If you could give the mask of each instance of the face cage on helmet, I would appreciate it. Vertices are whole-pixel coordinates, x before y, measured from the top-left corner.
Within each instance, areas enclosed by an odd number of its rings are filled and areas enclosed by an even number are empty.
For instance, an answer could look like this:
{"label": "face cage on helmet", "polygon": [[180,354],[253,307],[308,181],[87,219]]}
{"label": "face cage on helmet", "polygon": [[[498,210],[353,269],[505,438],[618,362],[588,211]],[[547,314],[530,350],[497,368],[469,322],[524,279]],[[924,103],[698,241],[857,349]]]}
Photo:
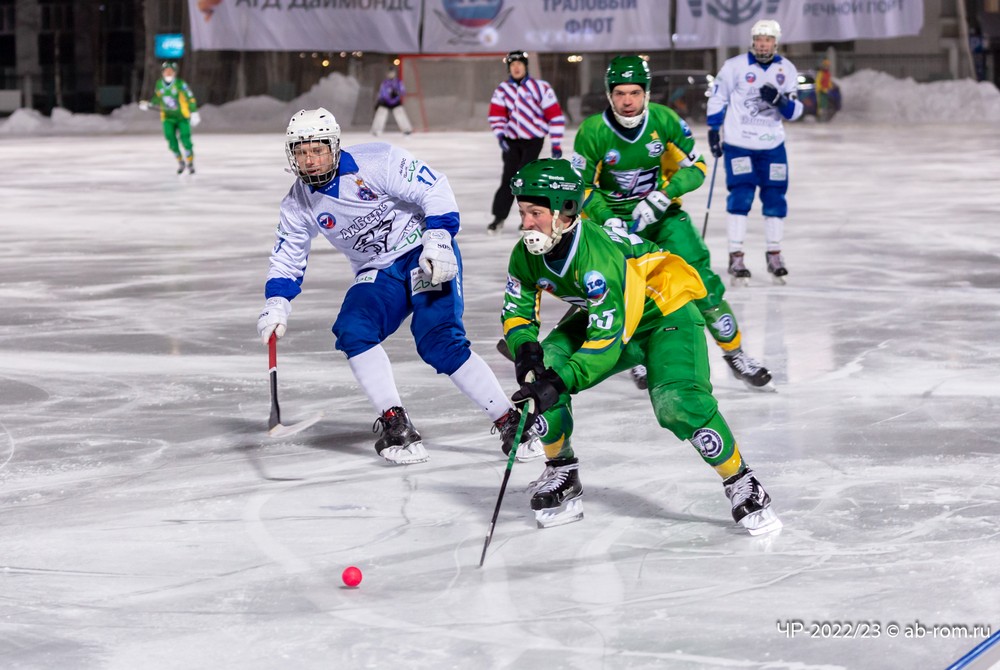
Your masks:
{"label": "face cage on helmet", "polygon": [[[521,230],[521,237],[529,253],[536,255],[543,255],[549,252],[561,239],[564,234],[572,229],[580,219],[579,211],[568,224],[563,224],[559,217],[562,210],[555,209],[549,208],[552,213],[552,234],[548,235],[536,230]],[[580,209],[579,202],[576,209]]]}
{"label": "face cage on helmet", "polygon": [[[286,156],[292,172],[305,184],[319,189],[331,181],[339,166],[340,144],[340,138],[328,138],[304,139],[297,138],[286,141]],[[317,175],[310,175],[302,172],[299,168],[293,149],[300,144],[319,141],[330,147],[332,156],[331,171]]]}

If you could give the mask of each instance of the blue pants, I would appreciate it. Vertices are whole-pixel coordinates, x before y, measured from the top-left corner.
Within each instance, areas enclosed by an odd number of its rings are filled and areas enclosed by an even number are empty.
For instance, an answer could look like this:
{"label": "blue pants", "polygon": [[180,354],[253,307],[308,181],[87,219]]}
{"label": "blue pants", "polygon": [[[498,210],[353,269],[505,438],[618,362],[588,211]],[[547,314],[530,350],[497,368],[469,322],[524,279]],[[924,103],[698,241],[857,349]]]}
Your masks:
{"label": "blue pants", "polygon": [[336,349],[345,353],[349,358],[361,354],[382,342],[395,332],[406,318],[412,314],[410,327],[419,356],[439,373],[450,375],[460,368],[472,355],[462,319],[465,304],[462,295],[462,261],[457,243],[452,243],[460,270],[454,280],[432,288],[428,279],[419,269],[418,261],[422,249],[418,247],[384,270],[362,271],[345,295],[339,314],[332,328],[336,341]]}
{"label": "blue pants", "polygon": [[747,215],[751,208],[756,188],[760,188],[763,216],[784,218],[787,214],[786,196],[788,184],[788,169],[787,158],[784,143],[770,150],[750,150],[727,144],[723,144],[726,174],[726,184],[729,191],[727,202],[727,212],[739,215]]}

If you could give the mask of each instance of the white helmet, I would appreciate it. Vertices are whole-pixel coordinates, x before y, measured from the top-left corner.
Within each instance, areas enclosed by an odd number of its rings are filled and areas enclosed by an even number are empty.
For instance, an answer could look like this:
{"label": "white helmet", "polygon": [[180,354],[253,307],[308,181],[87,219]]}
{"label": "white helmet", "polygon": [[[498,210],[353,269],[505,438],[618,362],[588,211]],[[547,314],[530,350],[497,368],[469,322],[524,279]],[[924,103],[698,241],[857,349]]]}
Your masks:
{"label": "white helmet", "polygon": [[[751,30],[751,50],[757,60],[761,63],[769,63],[773,58],[776,53],[778,44],[781,36],[781,29],[778,21],[767,19],[756,21]],[[759,51],[754,48],[753,38],[757,36],[767,36],[774,37],[774,48],[767,51]]]}
{"label": "white helmet", "polygon": [[[321,187],[331,181],[339,163],[341,129],[333,114],[324,108],[319,108],[314,110],[301,110],[292,116],[286,131],[286,156],[293,172],[307,185]],[[323,142],[329,146],[332,154],[332,166],[329,172],[319,175],[309,175],[300,170],[294,154],[294,148],[303,142]]]}

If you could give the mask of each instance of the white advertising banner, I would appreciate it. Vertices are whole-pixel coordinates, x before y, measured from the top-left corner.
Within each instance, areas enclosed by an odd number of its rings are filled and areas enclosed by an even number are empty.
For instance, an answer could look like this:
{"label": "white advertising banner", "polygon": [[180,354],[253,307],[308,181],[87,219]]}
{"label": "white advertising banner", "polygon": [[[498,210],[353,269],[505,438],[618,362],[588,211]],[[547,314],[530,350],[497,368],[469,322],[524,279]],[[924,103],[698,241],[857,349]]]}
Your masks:
{"label": "white advertising banner", "polygon": [[196,50],[289,51],[307,50],[328,51],[370,51],[392,53],[415,53],[419,51],[418,35],[422,0],[188,0],[191,19],[192,48]]}
{"label": "white advertising banner", "polygon": [[737,46],[750,48],[750,28],[757,21],[763,19],[778,20],[782,33],[781,41],[785,43],[883,38],[917,35],[923,26],[924,6],[923,0],[758,0],[754,2],[741,2],[734,0],[678,0],[675,45],[677,49],[694,49]]}
{"label": "white advertising banner", "polygon": [[423,52],[428,53],[468,53],[503,52],[518,49],[542,52],[571,52],[616,51],[631,53],[646,50],[662,50],[670,48],[670,14],[671,0],[424,0]]}

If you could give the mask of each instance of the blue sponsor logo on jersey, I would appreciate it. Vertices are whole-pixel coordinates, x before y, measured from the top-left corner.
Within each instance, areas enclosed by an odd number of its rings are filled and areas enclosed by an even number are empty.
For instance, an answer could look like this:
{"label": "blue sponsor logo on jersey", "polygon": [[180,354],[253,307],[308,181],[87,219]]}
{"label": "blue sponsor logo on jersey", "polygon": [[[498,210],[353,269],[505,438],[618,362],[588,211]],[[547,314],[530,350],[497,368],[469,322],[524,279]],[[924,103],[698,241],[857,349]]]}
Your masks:
{"label": "blue sponsor logo on jersey", "polygon": [[508,275],[506,285],[506,293],[516,298],[520,298],[522,294],[520,281]]}
{"label": "blue sponsor logo on jersey", "polygon": [[660,156],[664,152],[665,148],[663,142],[657,139],[655,139],[645,145],[649,156],[654,158]]}
{"label": "blue sponsor logo on jersey", "polygon": [[607,165],[612,166],[616,165],[620,161],[621,157],[620,152],[613,149],[608,151],[604,158],[603,162]]}
{"label": "blue sponsor logo on jersey", "polygon": [[784,84],[785,80],[785,75],[782,73],[778,73],[776,77],[776,82],[780,85]]}
{"label": "blue sponsor logo on jersey", "polygon": [[683,132],[686,137],[692,137],[692,132],[689,126],[684,119],[679,119]]}
{"label": "blue sponsor logo on jersey", "polygon": [[358,187],[358,192],[357,194],[359,198],[364,201],[373,201],[377,200],[377,195],[368,187],[364,183],[362,179],[359,178],[354,181]]}
{"label": "blue sponsor logo on jersey", "polygon": [[745,80],[749,83],[752,84],[756,81],[756,77],[755,73],[751,72],[747,72],[745,76]]}
{"label": "blue sponsor logo on jersey", "polygon": [[548,279],[543,277],[537,281],[537,286],[541,289],[549,293],[553,293],[555,289],[555,285],[552,281]]}
{"label": "blue sponsor logo on jersey", "polygon": [[605,278],[599,271],[589,271],[584,276],[584,283],[588,299],[593,300],[598,300],[604,297],[608,290]]}
{"label": "blue sponsor logo on jersey", "polygon": [[336,224],[336,218],[330,212],[322,212],[317,217],[317,223],[321,228],[329,230],[334,228]]}

